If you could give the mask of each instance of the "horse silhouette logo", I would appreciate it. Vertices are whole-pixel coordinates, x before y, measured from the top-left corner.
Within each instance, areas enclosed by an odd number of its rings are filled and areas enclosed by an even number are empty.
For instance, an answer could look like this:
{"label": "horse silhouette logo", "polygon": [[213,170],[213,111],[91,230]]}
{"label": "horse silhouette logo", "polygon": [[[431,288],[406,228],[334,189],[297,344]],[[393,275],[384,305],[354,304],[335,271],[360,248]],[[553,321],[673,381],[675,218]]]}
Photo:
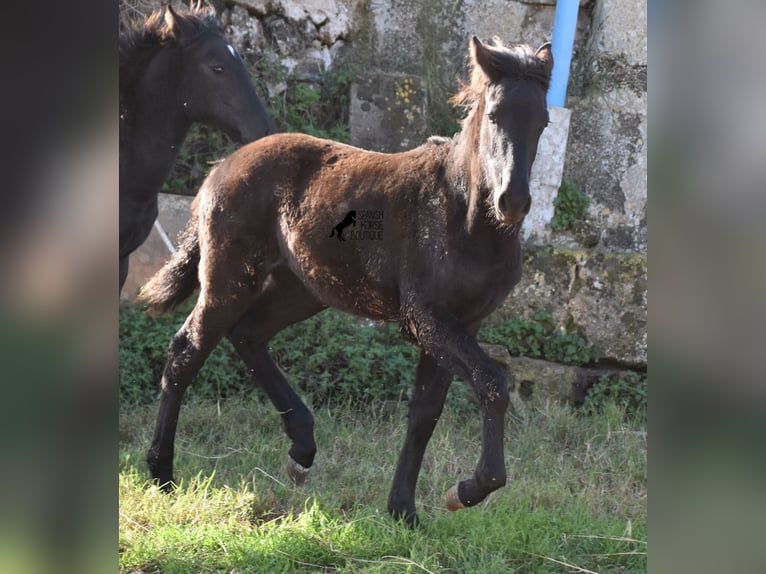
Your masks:
{"label": "horse silhouette logo", "polygon": [[350,225],[356,226],[356,210],[350,210],[345,216],[342,221],[333,228],[330,237],[334,237],[337,231],[337,236],[339,241],[346,241],[343,237],[343,230]]}

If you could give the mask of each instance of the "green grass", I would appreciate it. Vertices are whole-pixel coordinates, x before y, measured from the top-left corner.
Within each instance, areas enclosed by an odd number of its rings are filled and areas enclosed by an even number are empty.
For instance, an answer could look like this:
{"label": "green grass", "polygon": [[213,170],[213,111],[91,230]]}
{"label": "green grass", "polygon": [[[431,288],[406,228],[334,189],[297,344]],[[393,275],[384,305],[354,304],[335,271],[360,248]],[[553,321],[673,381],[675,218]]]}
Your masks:
{"label": "green grass", "polygon": [[646,438],[643,425],[616,406],[608,403],[591,416],[556,404],[533,404],[522,414],[509,414],[506,424],[508,484],[476,507],[451,514],[444,509],[443,495],[455,481],[471,475],[478,455],[480,420],[472,407],[447,407],[427,450],[418,485],[417,504],[423,527],[412,531],[390,519],[384,508],[405,426],[406,402],[372,402],[355,410],[329,406],[315,411],[318,455],[308,483],[301,488],[290,485],[285,469],[288,442],[281,430],[279,415],[256,397],[189,401],[182,410],[176,446],[176,477],[182,485],[174,494],[164,495],[148,482],[143,458],[152,434],[156,405],[124,406],[120,416],[120,567],[122,572],[219,572],[226,573],[319,572],[477,572],[556,573],[569,572],[646,572]]}

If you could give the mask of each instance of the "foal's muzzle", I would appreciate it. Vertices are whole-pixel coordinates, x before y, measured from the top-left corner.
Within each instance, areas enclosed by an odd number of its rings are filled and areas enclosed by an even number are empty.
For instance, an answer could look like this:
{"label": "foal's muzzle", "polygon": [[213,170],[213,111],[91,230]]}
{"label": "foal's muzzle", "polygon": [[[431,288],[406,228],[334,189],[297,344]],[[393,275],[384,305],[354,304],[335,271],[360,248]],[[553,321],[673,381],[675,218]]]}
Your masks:
{"label": "foal's muzzle", "polygon": [[496,206],[497,216],[500,221],[507,225],[512,225],[521,222],[528,213],[531,207],[531,197],[528,190],[524,194],[518,193],[512,194],[508,192],[502,193],[498,198]]}

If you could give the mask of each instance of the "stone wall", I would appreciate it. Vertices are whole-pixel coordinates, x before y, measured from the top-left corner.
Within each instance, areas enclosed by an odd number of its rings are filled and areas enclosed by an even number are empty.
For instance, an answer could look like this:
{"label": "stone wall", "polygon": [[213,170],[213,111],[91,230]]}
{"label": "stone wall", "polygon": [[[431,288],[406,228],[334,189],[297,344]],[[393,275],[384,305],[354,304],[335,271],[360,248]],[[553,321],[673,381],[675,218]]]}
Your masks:
{"label": "stone wall", "polygon": [[[493,319],[514,315],[530,316],[539,308],[550,309],[561,331],[578,331],[598,347],[606,362],[637,368],[646,367],[647,238],[646,199],[646,0],[581,0],[567,101],[569,129],[562,177],[571,179],[590,199],[588,217],[571,232],[551,231],[552,197],[533,198],[533,210],[525,236],[525,270],[522,282]],[[466,76],[468,42],[472,33],[485,40],[493,36],[537,46],[551,38],[555,6],[554,0],[233,0],[219,3],[221,18],[239,51],[251,62],[263,60],[283,65],[290,73],[307,82],[317,81],[322,71],[347,67],[359,71],[351,91],[350,130],[352,143],[372,150],[397,151],[417,146],[429,135],[455,129],[454,112],[446,102]],[[286,85],[277,83],[268,86],[270,97],[285,91]],[[536,170],[551,158],[542,144]]]}

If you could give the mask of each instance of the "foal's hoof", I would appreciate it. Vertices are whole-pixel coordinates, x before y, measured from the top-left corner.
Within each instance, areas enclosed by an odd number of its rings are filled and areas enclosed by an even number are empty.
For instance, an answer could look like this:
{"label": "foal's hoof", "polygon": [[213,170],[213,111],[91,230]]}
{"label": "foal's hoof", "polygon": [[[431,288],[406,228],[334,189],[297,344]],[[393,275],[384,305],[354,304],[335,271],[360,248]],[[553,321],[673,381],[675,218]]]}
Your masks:
{"label": "foal's hoof", "polygon": [[446,507],[448,511],[454,511],[459,510],[465,508],[465,505],[461,501],[458,494],[458,484],[456,484],[448,490],[446,494]]}
{"label": "foal's hoof", "polygon": [[296,462],[292,457],[288,455],[287,472],[291,480],[298,486],[303,486],[311,468],[307,468]]}
{"label": "foal's hoof", "polygon": [[152,482],[162,493],[167,494],[171,494],[177,489],[177,485],[172,479],[167,481],[162,482],[161,479],[153,478]]}

